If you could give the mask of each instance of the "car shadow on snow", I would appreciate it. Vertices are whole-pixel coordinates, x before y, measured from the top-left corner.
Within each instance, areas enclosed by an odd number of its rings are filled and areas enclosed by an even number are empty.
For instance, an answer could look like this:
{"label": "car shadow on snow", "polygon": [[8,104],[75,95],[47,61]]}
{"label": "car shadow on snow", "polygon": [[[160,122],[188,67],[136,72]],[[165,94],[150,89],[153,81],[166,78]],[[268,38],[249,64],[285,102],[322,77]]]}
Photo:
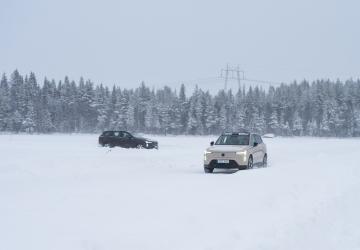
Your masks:
{"label": "car shadow on snow", "polygon": [[[214,172],[211,174],[232,174],[243,171],[250,171],[248,170],[244,170],[246,169],[242,170],[228,169],[214,169]],[[252,170],[262,169],[262,167],[256,166],[255,165],[253,169],[250,170],[254,171]]]}
{"label": "car shadow on snow", "polygon": [[222,170],[213,170],[215,171],[211,174],[233,174],[241,170],[224,170],[220,169]]}

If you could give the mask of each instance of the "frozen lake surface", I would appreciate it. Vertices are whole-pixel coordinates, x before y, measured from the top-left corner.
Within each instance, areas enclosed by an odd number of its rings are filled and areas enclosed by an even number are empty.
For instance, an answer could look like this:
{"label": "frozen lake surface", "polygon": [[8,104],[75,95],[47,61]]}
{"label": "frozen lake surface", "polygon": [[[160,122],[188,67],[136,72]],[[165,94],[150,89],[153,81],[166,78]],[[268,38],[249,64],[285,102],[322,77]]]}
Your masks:
{"label": "frozen lake surface", "polygon": [[106,154],[110,149],[97,147],[98,135],[13,135],[11,142],[9,135],[0,135],[0,249],[8,250],[19,249],[33,250],[126,249],[213,249],[272,249],[276,250],[311,249],[360,249],[360,139],[264,138],[268,150],[268,168],[238,171],[217,171],[213,174],[204,174],[203,169],[203,152],[216,137],[148,137],[159,140],[159,150],[144,150],[115,148]]}

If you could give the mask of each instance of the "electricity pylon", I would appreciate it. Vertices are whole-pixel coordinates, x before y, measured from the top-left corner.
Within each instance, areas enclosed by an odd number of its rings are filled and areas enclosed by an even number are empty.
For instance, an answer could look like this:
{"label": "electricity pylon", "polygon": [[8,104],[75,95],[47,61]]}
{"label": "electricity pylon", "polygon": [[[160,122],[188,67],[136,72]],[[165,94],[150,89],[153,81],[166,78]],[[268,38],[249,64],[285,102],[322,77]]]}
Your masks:
{"label": "electricity pylon", "polygon": [[244,71],[239,68],[239,64],[237,67],[232,68],[228,66],[228,64],[227,63],[227,68],[221,70],[221,78],[222,76],[222,72],[225,71],[225,82],[224,89],[226,92],[227,88],[227,83],[229,76],[229,72],[231,72],[231,78],[229,79],[235,79],[234,74],[235,73],[236,73],[236,77],[238,81],[238,86],[240,90],[240,79],[241,81],[240,75],[241,77],[240,73],[242,73],[243,74],[243,78],[241,79],[244,79],[244,75]]}

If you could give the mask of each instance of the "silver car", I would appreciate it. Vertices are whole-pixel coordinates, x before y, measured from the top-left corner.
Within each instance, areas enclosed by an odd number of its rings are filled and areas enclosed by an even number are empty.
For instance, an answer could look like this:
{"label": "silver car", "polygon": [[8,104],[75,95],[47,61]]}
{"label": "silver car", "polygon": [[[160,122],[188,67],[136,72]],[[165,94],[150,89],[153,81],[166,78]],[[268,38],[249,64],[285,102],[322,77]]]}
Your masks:
{"label": "silver car", "polygon": [[263,167],[267,167],[267,151],[266,146],[259,134],[247,132],[235,132],[233,133],[225,133],[220,136],[215,143],[213,142],[210,143],[211,146],[205,150],[204,157],[204,169],[205,173],[213,173],[214,168],[229,169],[252,169],[255,164]]}

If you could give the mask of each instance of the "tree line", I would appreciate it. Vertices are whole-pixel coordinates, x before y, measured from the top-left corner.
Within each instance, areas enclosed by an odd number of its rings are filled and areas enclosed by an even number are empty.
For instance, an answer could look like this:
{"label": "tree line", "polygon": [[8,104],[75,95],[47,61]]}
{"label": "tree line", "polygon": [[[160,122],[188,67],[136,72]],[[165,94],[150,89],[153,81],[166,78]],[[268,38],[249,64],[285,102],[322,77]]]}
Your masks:
{"label": "tree line", "polygon": [[316,136],[355,137],[360,135],[360,80],[355,81],[351,79],[344,82],[339,81],[319,80],[310,83],[305,80],[299,83],[295,81],[289,84],[282,84],[276,88],[272,86],[266,91],[260,87],[250,87],[246,90],[245,85],[234,94],[231,89],[226,92],[222,89],[215,95],[196,87],[191,95],[186,95],[186,88],[183,83],[178,91],[166,86],[160,89],[148,88],[143,81],[138,88],[127,89],[114,86],[110,89],[101,84],[95,86],[91,80],[86,81],[81,77],[78,83],[65,77],[64,81],[57,82],[45,78],[42,87],[38,83],[34,72],[24,78],[16,69],[8,79],[5,73],[2,75],[0,89],[0,131],[50,133],[97,133],[107,130],[127,130],[153,134],[178,134],[197,135],[218,134],[228,131],[250,131],[262,134],[269,133],[284,136]]}

